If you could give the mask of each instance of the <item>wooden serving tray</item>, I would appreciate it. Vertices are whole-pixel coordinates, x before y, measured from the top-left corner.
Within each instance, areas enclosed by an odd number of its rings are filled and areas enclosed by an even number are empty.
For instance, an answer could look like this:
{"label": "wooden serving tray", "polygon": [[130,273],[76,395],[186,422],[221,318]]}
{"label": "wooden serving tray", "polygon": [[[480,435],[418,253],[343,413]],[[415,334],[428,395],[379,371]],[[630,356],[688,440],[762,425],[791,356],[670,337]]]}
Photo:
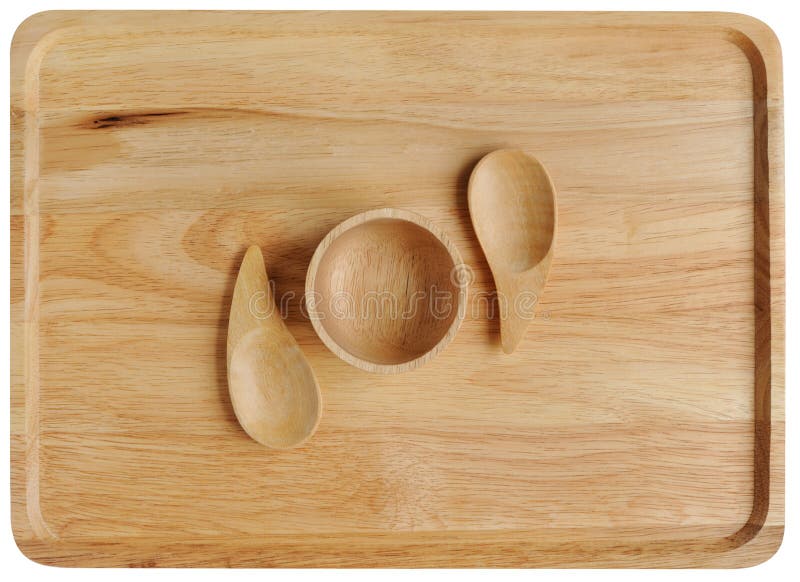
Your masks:
{"label": "wooden serving tray", "polygon": [[[781,59],[778,42],[765,24],[732,14],[48,12],[23,22],[12,45],[12,529],[24,554],[46,564],[93,566],[745,566],[763,561],[778,549],[783,531],[784,463],[784,228]],[[276,453],[257,444],[238,426],[227,394],[224,333],[236,272],[247,245],[260,244],[278,295],[301,295],[309,258],[328,229],[355,213],[385,205],[420,212],[445,230],[474,272],[464,325],[450,346],[427,366],[396,376],[370,374],[345,364],[325,348],[294,299],[287,322],[313,365],[323,390],[324,412],[318,433],[302,448]],[[516,353],[503,356],[487,299],[493,281],[469,221],[466,182],[477,159],[502,146],[525,149],[545,163],[558,190],[559,230],[551,276],[537,318]]]}

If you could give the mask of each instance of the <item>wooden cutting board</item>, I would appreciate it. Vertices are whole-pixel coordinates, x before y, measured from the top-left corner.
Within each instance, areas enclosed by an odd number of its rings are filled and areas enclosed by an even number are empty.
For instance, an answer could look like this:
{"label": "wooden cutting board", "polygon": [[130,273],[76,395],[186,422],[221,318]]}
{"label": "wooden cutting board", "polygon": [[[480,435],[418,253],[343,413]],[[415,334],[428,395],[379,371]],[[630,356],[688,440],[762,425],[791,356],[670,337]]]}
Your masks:
{"label": "wooden cutting board", "polygon": [[[784,528],[784,220],[781,56],[778,42],[766,25],[742,15],[660,13],[354,13],[48,12],[23,22],[12,43],[12,517],[14,534],[25,555],[47,564],[91,566],[745,566],[763,561],[778,549]],[[396,376],[374,375],[347,365],[322,346],[299,302],[310,256],[328,230],[354,213],[385,206],[414,210],[432,220],[451,238],[474,273],[464,325],[450,346],[427,366]],[[226,386],[224,334],[237,267],[250,244],[261,245],[278,296],[286,297],[287,323],[315,368],[325,409],[317,434],[301,449],[271,452],[248,438],[234,418]],[[559,231],[550,280],[530,330],[514,355],[503,355],[491,301],[492,278],[471,226],[466,201],[466,181],[477,159],[500,147],[522,148],[546,164],[558,191]]]}

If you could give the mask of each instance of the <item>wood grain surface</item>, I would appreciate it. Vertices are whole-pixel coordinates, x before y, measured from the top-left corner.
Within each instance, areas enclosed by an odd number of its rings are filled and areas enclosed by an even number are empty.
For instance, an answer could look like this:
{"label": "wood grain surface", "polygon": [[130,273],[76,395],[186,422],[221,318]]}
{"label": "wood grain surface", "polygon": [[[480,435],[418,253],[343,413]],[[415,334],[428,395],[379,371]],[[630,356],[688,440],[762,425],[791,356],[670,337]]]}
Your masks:
{"label": "wood grain surface", "polygon": [[[779,42],[763,23],[742,15],[661,13],[307,13],[47,12],[24,21],[12,42],[11,114],[12,362],[11,389],[12,525],[19,546],[30,558],[47,564],[93,566],[746,566],[766,560],[781,544],[784,508],[784,232],[782,78]],[[344,218],[380,206],[412,210],[441,226],[474,273],[465,320],[449,348],[422,368],[393,376],[374,375],[348,365],[323,346],[300,304],[308,262],[323,236]],[[315,437],[297,449],[271,452],[249,438],[235,420],[225,381],[226,326],[237,269],[249,244],[260,245],[278,297],[287,297],[287,325],[312,363],[326,408]],[[490,296],[494,283],[469,220],[465,186],[475,163],[490,150],[522,148],[546,166],[559,193],[558,242],[539,315],[513,355],[503,355]]]}

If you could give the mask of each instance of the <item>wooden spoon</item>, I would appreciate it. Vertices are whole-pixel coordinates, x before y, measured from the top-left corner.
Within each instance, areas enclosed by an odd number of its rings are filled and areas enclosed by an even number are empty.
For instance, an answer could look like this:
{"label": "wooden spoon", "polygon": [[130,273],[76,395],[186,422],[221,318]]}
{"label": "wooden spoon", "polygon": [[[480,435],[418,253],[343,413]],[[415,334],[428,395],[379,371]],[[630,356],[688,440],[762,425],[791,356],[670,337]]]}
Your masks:
{"label": "wooden spoon", "polygon": [[312,369],[294,338],[286,327],[275,305],[274,297],[269,285],[260,247],[251,246],[244,257],[235,285],[230,314],[227,342],[227,362],[229,393],[237,419],[248,435],[258,442],[270,448],[285,449],[300,445],[316,431],[321,415],[321,396],[318,384]]}
{"label": "wooden spoon", "polygon": [[483,157],[473,171],[469,182],[468,199],[472,223],[485,254],[494,278],[501,310],[501,340],[504,353],[512,353],[517,347],[534,315],[534,308],[545,286],[552,260],[557,221],[556,193],[550,177],[543,166],[535,159],[518,150],[497,150]]}

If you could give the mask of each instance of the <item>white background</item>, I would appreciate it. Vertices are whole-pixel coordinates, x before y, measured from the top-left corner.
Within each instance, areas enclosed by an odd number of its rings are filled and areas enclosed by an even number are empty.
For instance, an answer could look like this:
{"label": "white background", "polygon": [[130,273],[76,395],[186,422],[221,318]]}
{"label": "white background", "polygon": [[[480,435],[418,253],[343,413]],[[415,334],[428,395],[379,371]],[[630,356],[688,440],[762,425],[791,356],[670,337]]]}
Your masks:
{"label": "white background", "polygon": [[[53,9],[429,9],[456,10],[660,10],[742,12],[761,19],[773,28],[781,42],[783,53],[785,110],[787,305],[786,381],[787,423],[786,461],[786,532],[783,546],[773,558],[754,568],[744,570],[634,571],[605,570],[589,571],[484,571],[409,571],[273,570],[99,570],[51,568],[35,564],[22,555],[15,544],[10,528],[9,473],[9,445],[0,447],[0,479],[3,483],[0,508],[0,571],[6,580],[32,579],[77,581],[146,579],[151,580],[300,580],[318,577],[341,580],[385,578],[392,579],[438,580],[442,576],[476,580],[489,576],[517,580],[535,578],[542,580],[588,579],[621,581],[642,578],[657,580],[749,580],[756,578],[775,580],[796,579],[800,572],[800,533],[797,489],[799,460],[798,399],[794,390],[800,369],[798,343],[798,288],[796,272],[799,238],[797,234],[798,202],[794,194],[800,178],[797,171],[799,126],[798,77],[800,70],[800,43],[791,1],[683,1],[536,1],[532,0],[450,1],[443,0],[290,2],[194,1],[155,0],[91,2],[76,0],[69,2],[4,0],[0,22],[0,33],[7,51],[16,27],[27,17],[36,12]],[[0,305],[8,305],[9,252],[7,246],[0,255],[0,272],[6,279],[0,290]],[[0,80],[4,110],[9,111],[8,56],[3,59]],[[2,320],[0,335],[5,354],[9,354],[8,309],[0,309]],[[1,377],[5,386],[4,406],[9,405],[7,355],[0,358],[4,369]],[[7,409],[0,415],[0,435],[9,435],[9,413]],[[3,229],[9,228],[7,189],[5,202],[0,205]],[[7,162],[0,167],[4,189],[9,183],[9,166]],[[0,116],[0,133],[8,135],[8,114]],[[8,245],[9,236],[7,230],[1,240],[3,246]]]}

